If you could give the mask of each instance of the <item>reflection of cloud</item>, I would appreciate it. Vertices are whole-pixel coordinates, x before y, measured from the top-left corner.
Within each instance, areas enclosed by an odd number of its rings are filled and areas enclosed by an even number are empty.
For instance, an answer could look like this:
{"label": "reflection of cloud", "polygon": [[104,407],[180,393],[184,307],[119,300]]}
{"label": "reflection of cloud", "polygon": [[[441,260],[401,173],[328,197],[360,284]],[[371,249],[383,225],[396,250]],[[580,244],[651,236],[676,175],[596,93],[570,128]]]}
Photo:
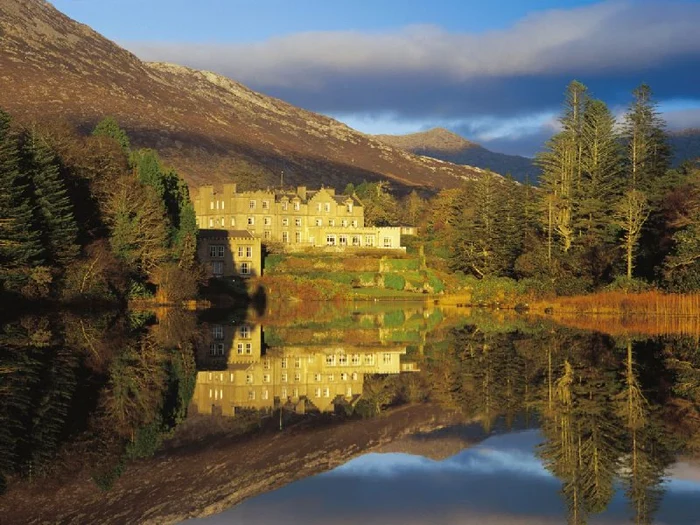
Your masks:
{"label": "reflection of cloud", "polygon": [[[201,521],[207,524],[238,523],[248,525],[283,523],[290,525],[347,525],[361,523],[365,525],[422,525],[438,523],[446,525],[485,524],[556,524],[565,522],[565,506],[560,494],[561,482],[544,470],[534,452],[536,445],[543,440],[539,431],[525,431],[490,438],[478,445],[441,462],[404,454],[370,454],[356,459],[333,471],[304,480],[245,502],[233,509]],[[684,525],[695,524],[700,511],[700,501],[697,492],[686,491],[689,482],[697,489],[700,485],[697,481],[672,482],[664,486],[668,489],[654,523]],[[599,524],[621,524],[630,522],[629,507],[621,491],[613,497],[607,510],[588,521]],[[694,470],[697,476],[698,467],[681,464],[682,468]]]}

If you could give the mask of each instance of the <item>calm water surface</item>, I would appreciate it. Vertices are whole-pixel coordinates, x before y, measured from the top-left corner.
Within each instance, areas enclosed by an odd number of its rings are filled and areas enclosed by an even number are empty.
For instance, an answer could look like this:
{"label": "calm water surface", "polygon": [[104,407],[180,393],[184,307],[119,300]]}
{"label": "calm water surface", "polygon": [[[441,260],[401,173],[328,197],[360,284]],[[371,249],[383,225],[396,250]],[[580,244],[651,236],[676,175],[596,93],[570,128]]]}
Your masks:
{"label": "calm water surface", "polygon": [[635,523],[700,524],[700,357],[696,334],[681,330],[652,334],[618,323],[597,323],[597,332],[556,323],[552,320],[413,304],[362,303],[354,305],[268,305],[265,311],[145,312],[80,316],[66,311],[24,316],[4,322],[0,370],[0,522],[71,522],[136,523],[147,520],[195,523],[288,524]]}

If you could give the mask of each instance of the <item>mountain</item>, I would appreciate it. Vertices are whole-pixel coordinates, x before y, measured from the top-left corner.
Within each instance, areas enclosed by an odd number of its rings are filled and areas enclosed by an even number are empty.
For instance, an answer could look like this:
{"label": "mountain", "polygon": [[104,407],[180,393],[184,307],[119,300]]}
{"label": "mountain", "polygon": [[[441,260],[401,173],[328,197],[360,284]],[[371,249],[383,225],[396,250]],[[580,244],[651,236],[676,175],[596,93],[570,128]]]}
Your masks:
{"label": "mountain", "polygon": [[677,166],[686,161],[693,161],[700,162],[700,129],[694,128],[669,133],[669,142],[673,151],[672,160],[673,165]]}
{"label": "mountain", "polygon": [[478,168],[459,166],[411,154],[354,130],[336,120],[310,112],[253,91],[230,79],[211,73],[169,64],[144,62],[86,26],[70,19],[44,0],[0,0],[0,106],[22,122],[63,119],[86,132],[105,116],[114,116],[126,130],[135,146],[156,148],[165,162],[176,168],[193,185],[234,181],[251,186],[276,185],[284,171],[284,183],[342,187],[349,182],[386,179],[401,187],[422,186],[433,189],[458,186],[462,180],[482,176],[485,172]]}
{"label": "mountain", "polygon": [[515,179],[523,182],[527,179],[536,182],[539,171],[534,165],[532,159],[520,156],[493,152],[450,131],[443,128],[434,128],[428,131],[402,135],[375,135],[376,138],[390,145],[416,154],[434,158],[453,163],[474,166],[493,171],[502,175],[511,174]]}

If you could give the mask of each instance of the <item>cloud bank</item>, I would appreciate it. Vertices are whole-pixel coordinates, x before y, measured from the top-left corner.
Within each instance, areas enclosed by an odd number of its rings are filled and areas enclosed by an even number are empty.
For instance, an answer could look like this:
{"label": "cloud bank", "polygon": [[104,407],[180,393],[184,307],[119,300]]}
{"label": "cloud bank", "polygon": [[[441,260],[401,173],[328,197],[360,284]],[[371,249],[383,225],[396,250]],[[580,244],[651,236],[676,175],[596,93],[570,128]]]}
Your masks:
{"label": "cloud bank", "polygon": [[[460,132],[491,118],[493,130],[512,121],[558,110],[566,84],[575,78],[587,84],[594,95],[613,105],[626,105],[631,89],[642,82],[649,83],[659,100],[700,100],[700,3],[676,0],[637,1],[625,0],[604,2],[584,7],[536,12],[507,29],[480,33],[453,33],[434,26],[412,26],[392,33],[314,32],[295,34],[252,44],[125,43],[127,47],[143,59],[173,62],[221,73],[262,92],[312,110],[336,116],[421,121],[428,125],[461,121]],[[510,140],[527,142],[529,134],[483,133],[487,141]],[[686,126],[700,125],[700,114],[695,112],[686,117],[675,117]],[[543,128],[538,123],[529,135],[543,134]]]}

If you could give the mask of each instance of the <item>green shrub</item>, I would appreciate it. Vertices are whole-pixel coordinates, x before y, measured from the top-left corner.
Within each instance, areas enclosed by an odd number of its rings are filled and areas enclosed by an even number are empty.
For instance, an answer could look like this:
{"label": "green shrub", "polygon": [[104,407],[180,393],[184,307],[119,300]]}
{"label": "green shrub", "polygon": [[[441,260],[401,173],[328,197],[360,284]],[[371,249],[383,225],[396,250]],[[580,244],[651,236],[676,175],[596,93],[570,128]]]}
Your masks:
{"label": "green shrub", "polygon": [[435,275],[432,272],[428,272],[428,284],[433,291],[433,293],[440,293],[445,290],[445,286],[443,282]]}
{"label": "green shrub", "polygon": [[384,314],[384,327],[398,327],[402,326],[405,322],[405,316],[403,310],[396,310]]}
{"label": "green shrub", "polygon": [[402,272],[404,271],[419,270],[420,264],[417,259],[388,259],[383,262],[388,271],[393,271]]}
{"label": "green shrub", "polygon": [[614,291],[622,291],[630,293],[638,293],[651,290],[653,287],[648,283],[640,279],[628,278],[625,276],[617,276],[606,288],[607,290]]}
{"label": "green shrub", "polygon": [[390,273],[384,275],[384,286],[389,289],[396,290],[403,290],[405,286],[405,280],[402,275]]}

